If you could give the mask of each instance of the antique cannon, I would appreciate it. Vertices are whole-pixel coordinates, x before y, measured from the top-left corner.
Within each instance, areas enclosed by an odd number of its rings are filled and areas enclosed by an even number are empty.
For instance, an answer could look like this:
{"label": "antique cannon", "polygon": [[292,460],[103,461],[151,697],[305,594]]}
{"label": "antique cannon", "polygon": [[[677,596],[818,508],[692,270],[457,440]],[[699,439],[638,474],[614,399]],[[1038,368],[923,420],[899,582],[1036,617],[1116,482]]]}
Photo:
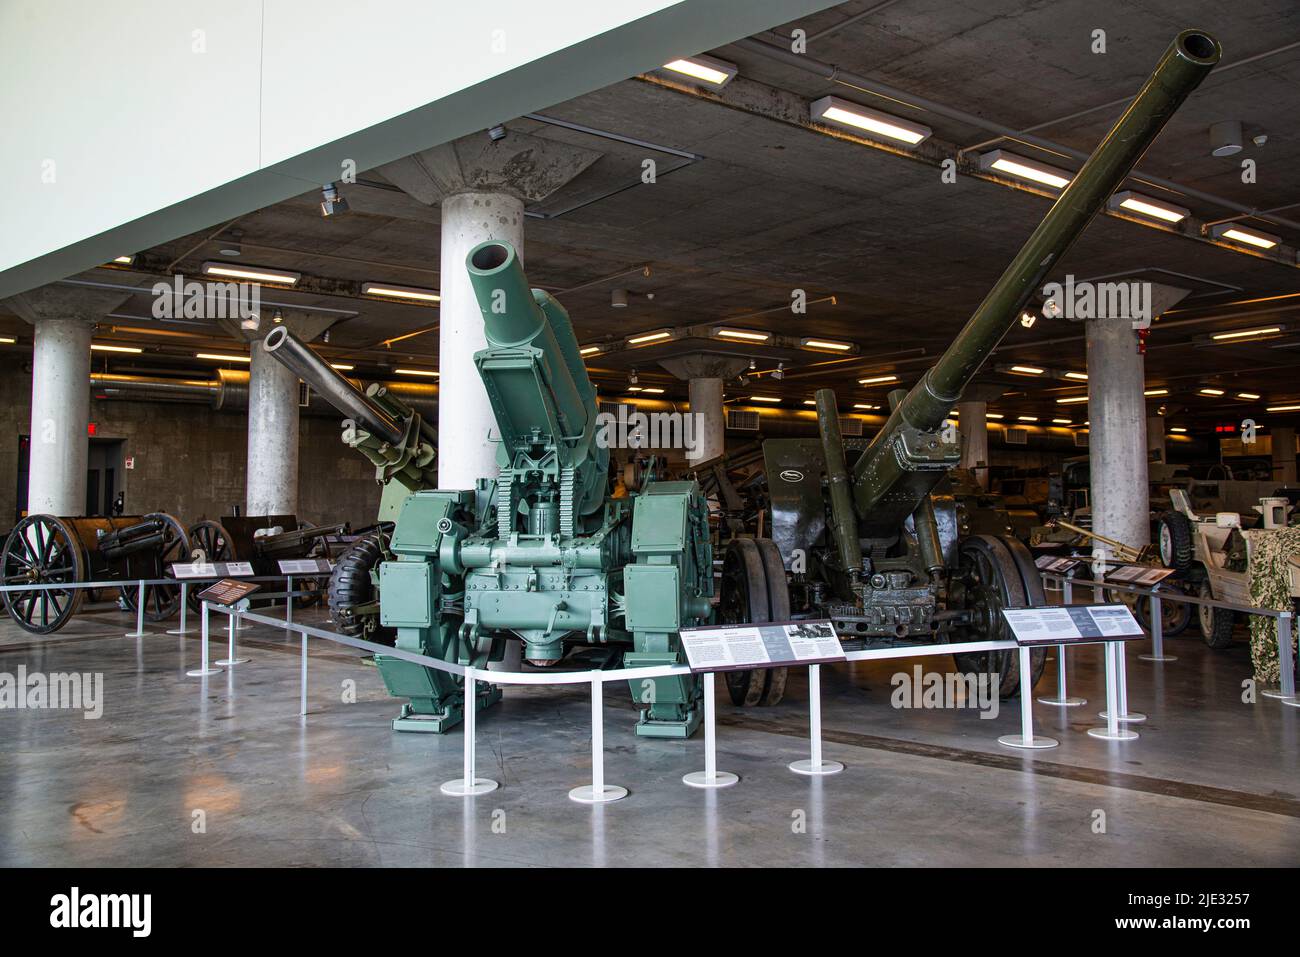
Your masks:
{"label": "antique cannon", "polygon": [[376,482],[383,487],[376,525],[358,537],[337,559],[328,585],[327,600],[332,620],[343,633],[391,645],[394,633],[380,624],[377,591],[378,564],[390,556],[389,535],[405,498],[413,492],[436,486],[436,432],[418,412],[383,385],[373,382],[363,391],[339,373],[283,325],[267,334],[261,346],[322,396],[344,416],[342,441],[368,458],[375,467]]}
{"label": "antique cannon", "polygon": [[[575,651],[591,662],[648,666],[680,663],[678,629],[709,619],[712,590],[712,557],[705,504],[695,482],[651,481],[621,497],[611,496],[610,457],[592,383],[586,373],[568,315],[550,294],[529,288],[514,248],[504,242],[488,241],[471,250],[466,265],[482,312],[488,346],[474,357],[493,408],[500,439],[497,475],[482,477],[473,489],[419,490],[405,496],[389,545],[394,558],[379,565],[379,595],[381,624],[396,629],[396,647],[481,668],[504,657],[507,642],[522,642],[522,656],[534,666],[552,666]],[[391,694],[409,699],[393,726],[400,730],[444,731],[463,719],[463,682],[452,675],[382,654],[375,661]],[[700,724],[700,683],[689,675],[646,680],[632,692],[641,707],[638,734],[686,738]],[[476,696],[480,709],[499,698],[500,690],[484,688]]]}
{"label": "antique cannon", "polygon": [[[29,633],[46,634],[59,630],[83,604],[87,589],[57,586],[88,582],[164,578],[171,563],[189,561],[192,545],[184,527],[174,517],[160,512],[139,516],[62,518],[45,514],[28,515],[7,536],[0,558],[3,585],[46,585],[55,587],[3,592],[3,605],[16,623]],[[179,609],[180,587],[172,584],[145,585],[144,614],[148,621],[162,621]],[[119,588],[123,603],[134,612],[139,600],[138,586],[125,584]]]}
{"label": "antique cannon", "polygon": [[[772,514],[772,539],[736,539],[724,555],[721,609],[724,621],[752,620],[759,615],[831,618],[843,639],[857,639],[865,646],[1001,639],[1009,635],[1000,610],[1045,603],[1039,576],[1025,546],[1007,534],[960,534],[953,496],[935,493],[936,487],[960,461],[960,439],[949,414],[965,389],[1076,239],[1118,187],[1178,107],[1220,59],[1219,43],[1203,33],[1187,30],[1176,37],[1137,96],[1061,195],[946,351],[911,390],[891,393],[889,419],[850,468],[846,462],[834,392],[823,388],[816,395],[820,440],[769,440],[764,449]],[[780,698],[784,677],[775,671],[731,672],[727,681],[734,701],[741,704],[773,703]],[[1014,651],[954,655],[960,670],[997,674],[1003,695],[1014,693],[1020,681]],[[1031,684],[1043,668],[1041,653],[1036,656]]]}

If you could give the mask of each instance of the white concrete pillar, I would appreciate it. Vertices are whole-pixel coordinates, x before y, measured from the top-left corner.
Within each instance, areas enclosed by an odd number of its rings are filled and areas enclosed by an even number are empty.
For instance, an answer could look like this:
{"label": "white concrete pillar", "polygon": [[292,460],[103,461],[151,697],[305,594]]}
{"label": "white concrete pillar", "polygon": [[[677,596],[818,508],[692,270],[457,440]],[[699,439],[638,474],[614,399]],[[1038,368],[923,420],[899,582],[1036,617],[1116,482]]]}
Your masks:
{"label": "white concrete pillar", "polygon": [[1164,416],[1155,415],[1146,417],[1146,444],[1149,462],[1167,463],[1166,432]]}
{"label": "white concrete pillar", "polygon": [[697,443],[695,452],[689,456],[690,462],[705,462],[721,456],[725,453],[725,415],[723,407],[723,379],[711,377],[696,377],[688,380],[688,391],[690,411],[695,417],[695,435]]}
{"label": "white concrete pillar", "polygon": [[1273,479],[1280,484],[1296,485],[1297,480],[1296,451],[1296,433],[1294,427],[1273,427],[1270,434],[1273,468]]}
{"label": "white concrete pillar", "polygon": [[248,412],[248,446],[245,509],[248,516],[298,513],[299,383],[297,376],[254,342],[250,370]]}
{"label": "white concrete pillar", "polygon": [[1086,331],[1089,401],[1088,405],[1092,527],[1099,533],[1136,548],[1150,543],[1146,423],[1146,404],[1144,396],[1144,359],[1138,352],[1136,333],[1129,317],[1087,320]]}
{"label": "white concrete pillar", "polygon": [[86,508],[92,324],[83,319],[42,319],[34,323],[34,335],[28,499],[28,514],[47,513],[62,516],[82,516]]}
{"label": "white concrete pillar", "polygon": [[960,467],[971,470],[982,488],[987,490],[989,485],[989,451],[987,421],[988,402],[984,401],[963,401],[956,405],[958,429],[963,438]]}
{"label": "white concrete pillar", "polygon": [[492,239],[511,242],[523,263],[523,203],[520,198],[503,192],[462,192],[444,198],[441,208],[439,359],[438,483],[443,489],[471,489],[478,479],[497,476],[496,443],[489,440],[489,432],[497,438],[496,422],[473,358],[474,353],[487,347],[482,317],[465,268],[466,255],[477,244]]}

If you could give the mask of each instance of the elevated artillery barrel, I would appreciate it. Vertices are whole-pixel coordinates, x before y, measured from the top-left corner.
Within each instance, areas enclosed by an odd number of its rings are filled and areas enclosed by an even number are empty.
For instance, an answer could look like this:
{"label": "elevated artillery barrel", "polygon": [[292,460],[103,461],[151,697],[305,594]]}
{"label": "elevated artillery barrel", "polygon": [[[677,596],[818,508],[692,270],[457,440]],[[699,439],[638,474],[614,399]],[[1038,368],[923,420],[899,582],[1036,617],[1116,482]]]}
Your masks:
{"label": "elevated artillery barrel", "polygon": [[1191,30],[1178,34],[1137,96],[1064,191],[940,359],[893,409],[886,423],[853,468],[854,504],[864,537],[891,537],[921,504],[952,463],[950,446],[935,436],[965,389],[1066,252],[1143,155],[1179,106],[1218,62],[1222,51],[1217,41],[1203,32]]}
{"label": "elevated artillery barrel", "polygon": [[392,445],[399,445],[405,437],[404,424],[351,383],[284,326],[278,326],[265,337],[261,346],[323,397],[343,415],[354,420],[362,428]]}

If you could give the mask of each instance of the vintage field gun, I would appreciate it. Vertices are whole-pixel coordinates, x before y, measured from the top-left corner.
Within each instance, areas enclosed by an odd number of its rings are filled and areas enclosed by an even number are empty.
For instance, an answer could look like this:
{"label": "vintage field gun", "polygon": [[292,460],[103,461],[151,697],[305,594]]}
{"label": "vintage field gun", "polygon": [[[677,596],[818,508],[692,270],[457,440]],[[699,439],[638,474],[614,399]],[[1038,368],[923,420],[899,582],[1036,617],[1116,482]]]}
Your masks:
{"label": "vintage field gun", "polygon": [[[56,586],[107,580],[157,579],[165,577],[171,563],[190,560],[191,544],[185,528],[173,517],[160,512],[139,516],[61,518],[45,514],[28,515],[8,535],[0,557],[3,585],[49,585],[55,587],[3,592],[3,604],[14,621],[26,631],[44,635],[60,630],[85,601],[87,589]],[[144,615],[148,621],[162,621],[177,612],[180,599],[180,585],[158,584],[144,586]],[[135,612],[139,598],[138,586],[125,584],[119,589],[123,604]]]}
{"label": "vintage field gun", "polygon": [[[943,355],[910,391],[897,390],[889,395],[890,416],[851,469],[846,461],[834,392],[823,388],[816,396],[820,440],[769,440],[764,447],[771,511],[772,539],[735,539],[724,554],[721,611],[724,622],[770,617],[824,617],[832,619],[843,640],[857,639],[866,646],[985,640],[1008,637],[1001,609],[1045,603],[1040,579],[1026,548],[1009,534],[961,534],[953,496],[935,493],[936,487],[960,462],[960,438],[949,415],[965,389],[1073,243],[1122,182],[1182,102],[1220,59],[1219,43],[1200,31],[1179,33],[1140,92],[1070,183]],[[728,686],[737,704],[773,703],[781,697],[785,676],[773,670],[728,673]],[[1014,651],[954,655],[960,670],[998,674],[1003,695],[1014,693],[1020,683]],[[1033,682],[1042,669],[1042,652],[1035,655]]]}

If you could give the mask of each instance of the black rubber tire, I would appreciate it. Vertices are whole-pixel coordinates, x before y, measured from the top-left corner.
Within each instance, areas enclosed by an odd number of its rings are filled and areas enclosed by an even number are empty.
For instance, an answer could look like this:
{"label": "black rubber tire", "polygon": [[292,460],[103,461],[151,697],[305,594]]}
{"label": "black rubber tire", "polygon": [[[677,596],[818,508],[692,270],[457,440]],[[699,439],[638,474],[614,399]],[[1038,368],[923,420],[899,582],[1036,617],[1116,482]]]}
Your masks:
{"label": "black rubber tire", "polygon": [[1179,572],[1185,572],[1193,565],[1195,553],[1191,523],[1185,515],[1177,512],[1167,511],[1160,514],[1157,523],[1156,536],[1157,546],[1162,564]]}
{"label": "black rubber tire", "polygon": [[[770,620],[770,606],[767,591],[767,577],[761,553],[753,539],[741,538],[730,541],[724,555],[722,582],[719,610],[722,623],[758,623]],[[763,670],[726,671],[725,680],[729,695],[734,705],[741,707],[752,707],[758,705],[764,694],[768,678]]]}
{"label": "black rubber tire", "polygon": [[[386,538],[381,530],[376,529],[356,541],[340,556],[330,577],[327,592],[327,601],[331,619],[341,633],[360,638],[365,630],[365,621],[352,613],[353,607],[374,601],[375,589],[370,578],[370,572],[378,563],[385,560]],[[376,624],[367,639],[380,644],[393,645],[396,639],[396,629]]]}
{"label": "black rubber tire", "polygon": [[[1231,610],[1201,605],[1197,606],[1199,627],[1206,645],[1213,649],[1219,650],[1229,647],[1232,642],[1235,623],[1235,615]],[[1198,597],[1212,599],[1213,597],[1209,581],[1201,581],[1198,591]]]}
{"label": "black rubber tire", "polygon": [[[769,539],[758,539],[757,543],[765,572],[768,596],[770,621],[790,621],[790,604],[788,586],[783,562],[775,542]],[[778,704],[783,698],[787,678],[788,668],[765,668],[764,689],[759,701],[760,706],[770,706]]]}
{"label": "black rubber tire", "polygon": [[[1023,571],[1012,543],[1017,540],[991,535],[975,535],[962,540],[959,546],[961,573],[977,573],[984,590],[977,620],[972,621],[968,640],[1009,640],[1013,635],[1000,613],[1002,608],[1021,608],[1044,603],[1040,578],[1036,589]],[[1007,699],[1018,693],[1021,682],[1018,650],[986,652],[953,653],[953,661],[959,673],[997,674],[1000,699]],[[1030,656],[1031,665],[1030,688],[1036,683],[1045,665],[1046,649],[1032,649]]]}

